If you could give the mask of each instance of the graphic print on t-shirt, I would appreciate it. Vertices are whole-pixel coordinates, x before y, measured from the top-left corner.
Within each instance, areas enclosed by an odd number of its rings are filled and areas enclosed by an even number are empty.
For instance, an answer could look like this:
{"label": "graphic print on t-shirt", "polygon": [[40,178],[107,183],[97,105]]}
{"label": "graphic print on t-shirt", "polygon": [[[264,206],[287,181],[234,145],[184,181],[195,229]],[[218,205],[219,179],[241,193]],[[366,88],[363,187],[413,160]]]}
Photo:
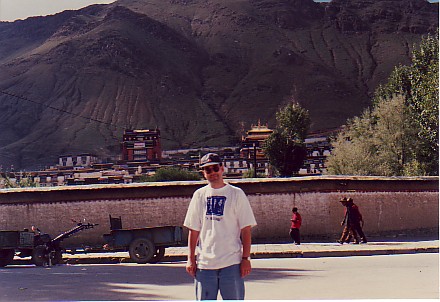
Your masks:
{"label": "graphic print on t-shirt", "polygon": [[210,196],[212,197],[207,197],[207,211],[205,215],[222,217],[224,213],[224,209],[226,200],[226,196]]}

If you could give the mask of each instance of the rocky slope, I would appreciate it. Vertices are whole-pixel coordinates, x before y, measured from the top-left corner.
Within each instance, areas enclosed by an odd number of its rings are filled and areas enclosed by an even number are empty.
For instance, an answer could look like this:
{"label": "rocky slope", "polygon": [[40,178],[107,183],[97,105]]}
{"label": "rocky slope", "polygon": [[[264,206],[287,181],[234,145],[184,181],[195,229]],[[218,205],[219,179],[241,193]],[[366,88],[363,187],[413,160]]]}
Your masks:
{"label": "rocky slope", "polygon": [[330,3],[321,4],[306,0],[120,0],[112,4],[91,6],[77,11],[67,11],[53,16],[33,18],[11,23],[0,23],[0,143],[0,164],[4,169],[14,164],[16,168],[33,168],[55,162],[59,155],[92,152],[104,158],[119,154],[119,143],[124,128],[161,128],[164,148],[229,145],[237,142],[240,131],[259,119],[274,127],[276,110],[293,98],[310,111],[314,130],[337,127],[369,105],[371,94],[379,83],[384,82],[395,65],[409,63],[411,50],[424,34],[435,31],[438,26],[438,6],[422,0],[334,0]]}

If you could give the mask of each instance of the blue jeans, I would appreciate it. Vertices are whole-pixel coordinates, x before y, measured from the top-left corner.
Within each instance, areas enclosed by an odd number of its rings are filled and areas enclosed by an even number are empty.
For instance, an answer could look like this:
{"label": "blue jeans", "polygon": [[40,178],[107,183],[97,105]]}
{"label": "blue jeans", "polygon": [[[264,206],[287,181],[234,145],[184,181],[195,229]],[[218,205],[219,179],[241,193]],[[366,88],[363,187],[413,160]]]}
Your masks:
{"label": "blue jeans", "polygon": [[244,280],[240,274],[240,264],[236,264],[225,268],[213,270],[197,269],[195,281],[196,297],[197,300],[217,300],[218,291],[220,291],[223,300],[244,300],[245,291],[244,284]]}

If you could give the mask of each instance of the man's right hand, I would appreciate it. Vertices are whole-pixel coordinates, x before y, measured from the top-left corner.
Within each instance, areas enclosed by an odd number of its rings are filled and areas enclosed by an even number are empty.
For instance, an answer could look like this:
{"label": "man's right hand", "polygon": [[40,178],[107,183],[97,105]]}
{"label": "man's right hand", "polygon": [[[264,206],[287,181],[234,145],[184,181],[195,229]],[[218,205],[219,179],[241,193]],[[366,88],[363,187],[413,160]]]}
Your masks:
{"label": "man's right hand", "polygon": [[188,242],[188,250],[189,248],[188,254],[188,258],[186,268],[187,273],[193,277],[197,276],[196,275],[197,266],[196,261],[196,251],[195,253],[197,243],[199,238],[199,231],[194,231],[196,230],[189,229]]}
{"label": "man's right hand", "polygon": [[197,268],[196,263],[190,260],[188,260],[186,266],[186,270],[188,274],[195,278],[196,274],[196,272]]}

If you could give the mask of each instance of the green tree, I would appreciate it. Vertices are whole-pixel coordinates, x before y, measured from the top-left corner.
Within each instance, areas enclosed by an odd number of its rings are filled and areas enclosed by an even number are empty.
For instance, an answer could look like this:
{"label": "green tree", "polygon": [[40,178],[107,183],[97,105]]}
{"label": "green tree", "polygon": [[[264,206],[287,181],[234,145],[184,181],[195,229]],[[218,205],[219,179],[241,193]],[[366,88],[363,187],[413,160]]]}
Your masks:
{"label": "green tree", "polygon": [[[242,176],[242,178],[254,178],[254,169],[250,169],[246,171],[245,171]],[[264,178],[265,176],[265,174],[263,173],[257,173],[257,178]]]}
{"label": "green tree", "polygon": [[439,159],[439,155],[438,118],[439,110],[438,106],[439,102],[439,55],[438,30],[435,36],[429,35],[423,37],[419,47],[415,47],[412,56],[412,64],[409,66],[400,66],[396,67],[390,76],[388,81],[385,85],[379,86],[375,93],[374,104],[379,100],[385,98],[389,98],[393,95],[400,94],[405,98],[405,104],[409,109],[410,118],[413,124],[418,126],[419,146],[415,151],[418,161],[424,168],[428,174],[434,175],[438,175]]}
{"label": "green tree", "polygon": [[371,143],[373,139],[371,135],[372,131],[370,130],[372,117],[370,111],[366,110],[361,118],[357,117],[352,120],[350,120],[343,130],[338,135],[336,139],[332,142],[333,150],[326,163],[328,173],[332,174],[355,175],[368,175],[372,174],[371,167],[374,167],[373,156],[376,152],[373,144]]}
{"label": "green tree", "polygon": [[276,113],[277,127],[265,142],[263,148],[265,153],[268,158],[270,163],[278,172],[283,177],[288,177],[297,173],[302,165],[307,153],[304,142],[310,127],[311,122],[308,111],[295,102],[291,102]]}
{"label": "green tree", "polygon": [[426,168],[418,156],[417,150],[422,138],[418,136],[419,127],[413,120],[409,109],[405,104],[405,97],[399,95],[391,98],[377,100],[376,104],[373,109],[367,109],[361,116],[351,119],[332,144],[334,148],[327,161],[328,173],[333,174],[356,175],[373,175],[390,176],[426,174]]}
{"label": "green tree", "polygon": [[147,178],[147,181],[179,181],[196,180],[200,180],[201,176],[196,172],[192,172],[175,167],[165,167],[158,169],[155,174],[155,175],[152,176]]}
{"label": "green tree", "polygon": [[33,179],[33,177],[29,174],[25,174],[21,176],[19,181],[18,182],[14,182],[6,175],[4,175],[4,177],[0,175],[0,189],[1,187],[8,188],[18,188],[33,187],[37,187],[38,185]]}

